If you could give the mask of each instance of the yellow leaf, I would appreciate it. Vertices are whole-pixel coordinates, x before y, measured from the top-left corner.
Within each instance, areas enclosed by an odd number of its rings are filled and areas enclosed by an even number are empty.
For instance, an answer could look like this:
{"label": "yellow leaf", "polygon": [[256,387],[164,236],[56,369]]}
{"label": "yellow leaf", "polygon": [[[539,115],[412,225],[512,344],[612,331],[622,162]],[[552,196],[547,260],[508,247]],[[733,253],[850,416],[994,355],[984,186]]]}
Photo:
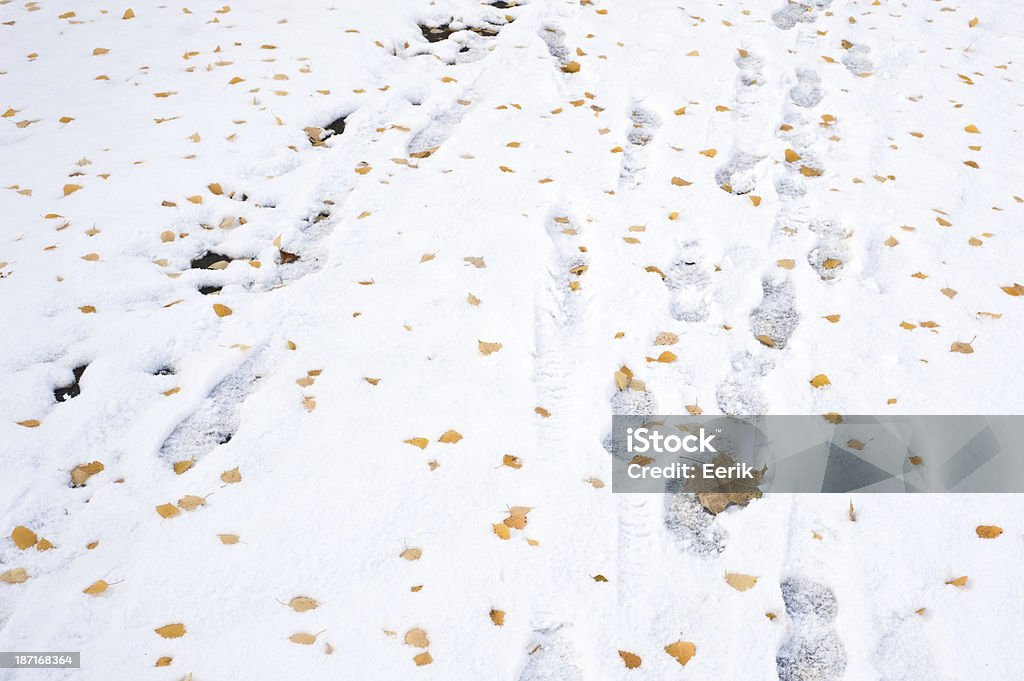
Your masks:
{"label": "yellow leaf", "polygon": [[754,338],[764,345],[768,347],[773,347],[777,344],[774,339],[767,335],[758,335]]}
{"label": "yellow leaf", "polygon": [[522,460],[518,457],[514,455],[510,454],[504,454],[502,461],[502,465],[517,470],[522,468]]}
{"label": "yellow leaf", "polygon": [[961,342],[957,341],[952,343],[950,348],[950,352],[954,352],[964,354],[973,354],[974,350],[970,342]]}
{"label": "yellow leaf", "polygon": [[486,356],[501,350],[503,346],[500,342],[487,342],[478,339],[478,348],[481,353]]}
{"label": "yellow leaf", "polygon": [[575,61],[571,61],[562,66],[562,71],[566,73],[575,73],[579,72],[581,67],[579,63]]}
{"label": "yellow leaf", "polygon": [[193,458],[188,460],[178,461],[173,464],[172,468],[176,475],[180,475],[186,472],[192,468],[196,462]]}
{"label": "yellow leaf", "polygon": [[172,662],[173,658],[166,656],[162,656],[156,661],[155,666],[158,667],[163,667],[170,666]]}
{"label": "yellow leaf", "polygon": [[700,154],[710,158],[714,158],[717,154],[717,150],[713,148],[708,148],[710,149],[703,150],[699,152]]}
{"label": "yellow leaf", "polygon": [[406,548],[399,556],[408,561],[416,561],[420,559],[422,555],[422,549],[418,548]]}
{"label": "yellow leaf", "polygon": [[100,256],[96,253],[89,253],[81,257],[81,259],[87,261],[91,262],[95,262],[99,260]]}
{"label": "yellow leaf", "polygon": [[310,597],[304,596],[298,596],[291,599],[288,604],[295,612],[306,612],[310,610],[316,609],[319,605],[318,601]]}
{"label": "yellow leaf", "polygon": [[811,379],[810,382],[811,385],[816,388],[821,388],[827,385],[830,385],[831,383],[827,376],[823,374],[818,374]]}
{"label": "yellow leaf", "polygon": [[25,550],[36,545],[38,538],[35,532],[24,526],[19,525],[12,530],[11,537],[17,547],[21,550]]}
{"label": "yellow leaf", "polygon": [[979,25],[980,21],[981,20],[977,17],[973,17],[968,23],[969,27],[973,28]]}
{"label": "yellow leaf", "polygon": [[212,183],[208,185],[208,189],[212,194],[217,195],[223,195],[223,190],[222,186],[218,183]]}
{"label": "yellow leaf", "polygon": [[919,465],[923,464],[923,458],[918,455],[913,455],[907,458],[913,466]]}
{"label": "yellow leaf", "polygon": [[491,609],[489,614],[492,621],[495,626],[503,626],[505,618],[505,612],[501,610]]}
{"label": "yellow leaf", "polygon": [[981,525],[976,528],[977,537],[985,539],[991,539],[999,537],[1003,532],[1002,527],[995,526]]}
{"label": "yellow leaf", "polygon": [[98,56],[107,54],[110,50],[108,48],[104,48],[96,47],[92,52],[93,56]]}
{"label": "yellow leaf", "polygon": [[964,131],[970,134],[980,134],[980,130],[975,124],[970,124],[964,127]]}
{"label": "yellow leaf", "polygon": [[79,190],[83,188],[82,185],[74,184],[65,184],[63,188],[63,192],[64,196],[68,196]]}
{"label": "yellow leaf", "polygon": [[696,653],[696,647],[692,642],[678,641],[665,647],[665,651],[679,662],[680,665],[685,666]]}
{"label": "yellow leaf", "polygon": [[429,645],[429,639],[427,633],[422,628],[414,628],[409,630],[408,630],[404,636],[404,641],[406,645],[421,648],[427,648]]}
{"label": "yellow leaf", "polygon": [[192,511],[201,506],[206,505],[205,498],[194,495],[186,495],[177,501],[177,506],[186,511]]}
{"label": "yellow leaf", "polygon": [[467,297],[467,302],[471,305],[477,306],[480,304],[481,300],[471,293],[469,293]]}
{"label": "yellow leaf", "polygon": [[682,186],[680,187],[690,186],[692,183],[680,177],[674,176],[671,180],[671,184],[675,186]]}
{"label": "yellow leaf", "polygon": [[492,528],[493,532],[501,539],[505,540],[509,540],[511,536],[510,530],[508,526],[503,523],[493,523]]}
{"label": "yellow leaf", "polygon": [[641,657],[631,652],[620,650],[617,652],[622,659],[627,669],[632,669],[640,667],[642,662]]}
{"label": "yellow leaf", "polygon": [[95,475],[104,470],[104,465],[98,461],[94,461],[87,464],[81,464],[73,468],[70,474],[73,486],[78,487],[84,485],[91,476]]}
{"label": "yellow leaf", "polygon": [[733,588],[741,592],[745,591],[755,586],[759,577],[738,573],[727,573],[725,576],[725,581]]}
{"label": "yellow leaf", "polygon": [[103,593],[108,589],[109,585],[105,580],[98,580],[83,590],[83,593],[95,596]]}
{"label": "yellow leaf", "polygon": [[413,660],[417,666],[422,666],[430,664],[433,660],[429,652],[422,652],[413,657]]}
{"label": "yellow leaf", "polygon": [[178,516],[180,512],[177,507],[169,503],[156,506],[156,512],[164,518],[172,518]]}
{"label": "yellow leaf", "polygon": [[822,261],[822,268],[830,270],[839,267],[842,263],[841,259],[834,258],[830,258]]}
{"label": "yellow leaf", "polygon": [[215,303],[212,307],[217,316],[222,318],[231,315],[234,311],[229,307],[219,303]]}
{"label": "yellow leaf", "polygon": [[678,358],[675,354],[669,351],[663,351],[658,357],[656,361],[660,363],[670,363],[674,362]]}
{"label": "yellow leaf", "polygon": [[0,582],[8,584],[20,584],[26,582],[28,579],[27,571],[23,568],[16,568],[0,573]]}
{"label": "yellow leaf", "polygon": [[791,149],[787,148],[785,151],[785,159],[787,162],[794,163],[802,159],[798,153]]}
{"label": "yellow leaf", "polygon": [[448,430],[439,438],[439,442],[450,444],[454,444],[462,439],[462,435],[456,431],[452,430]]}
{"label": "yellow leaf", "polygon": [[240,539],[238,534],[217,534],[222,544],[229,545],[233,545],[238,543]]}
{"label": "yellow leaf", "polygon": [[241,481],[242,477],[240,473],[239,467],[224,471],[221,475],[220,478],[224,483],[231,484],[237,483]]}
{"label": "yellow leaf", "polygon": [[421,449],[425,449],[429,444],[429,440],[427,438],[419,437],[415,437],[404,441],[406,443],[417,447]]}
{"label": "yellow leaf", "polygon": [[159,635],[163,638],[168,639],[180,638],[186,634],[186,628],[184,624],[178,623],[165,625],[154,630]]}
{"label": "yellow leaf", "polygon": [[130,8],[125,10],[122,16],[122,20],[129,20],[135,18],[135,12]]}
{"label": "yellow leaf", "polygon": [[311,645],[315,643],[317,639],[317,635],[302,632],[293,634],[289,638],[290,641],[296,644],[303,645]]}
{"label": "yellow leaf", "polygon": [[968,580],[968,576],[964,575],[944,582],[948,585],[951,585],[959,587],[963,587],[967,584]]}
{"label": "yellow leaf", "polygon": [[776,261],[777,266],[784,269],[791,270],[795,267],[795,260],[791,259],[781,259]]}

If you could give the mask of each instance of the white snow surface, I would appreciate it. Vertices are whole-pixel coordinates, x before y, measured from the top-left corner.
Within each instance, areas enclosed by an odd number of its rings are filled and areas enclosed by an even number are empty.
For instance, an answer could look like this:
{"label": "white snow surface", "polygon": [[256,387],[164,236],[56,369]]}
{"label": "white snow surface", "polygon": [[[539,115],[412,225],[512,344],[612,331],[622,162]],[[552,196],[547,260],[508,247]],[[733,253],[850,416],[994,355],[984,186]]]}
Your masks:
{"label": "white snow surface", "polygon": [[[468,0],[138,3],[120,6],[91,1],[0,0],[0,573],[24,567],[28,581],[0,585],[0,651],[82,651],[82,670],[0,671],[0,679],[316,679],[486,681],[653,679],[1012,681],[1024,677],[1024,499],[1013,495],[771,495],[713,517],[656,495],[613,495],[605,447],[613,411],[799,414],[1020,414],[1024,297],[1005,292],[1024,280],[1023,4],[1003,1],[532,1],[501,9]],[[511,506],[530,506],[527,527],[496,535]],[[191,494],[206,504],[166,519],[154,510]],[[618,392],[612,373],[625,364],[647,389]],[[20,550],[9,535],[19,525],[53,545]],[[342,117],[346,129],[313,146],[306,132]],[[210,251],[233,258],[225,269],[191,269],[190,262]],[[83,365],[79,395],[58,404],[53,394]],[[467,29],[430,44],[418,26],[448,24]],[[94,460],[105,469],[73,488],[68,471]],[[755,587],[737,592],[722,577],[731,571],[759,577]],[[664,647],[692,641],[697,653],[682,667]],[[317,599],[320,607],[299,613],[286,605],[296,595]],[[154,629],[184,623],[185,636],[163,639]],[[427,649],[404,643],[412,628],[427,633]],[[1000,525],[1001,537],[979,539],[977,525]],[[642,665],[627,670],[619,650],[640,656]],[[96,597],[82,591],[99,579],[111,585]],[[704,528],[698,542],[672,520]],[[678,335],[675,345],[654,345],[661,331]],[[317,635],[311,646],[288,640],[298,632]],[[225,484],[220,474],[238,467],[242,481]]]}

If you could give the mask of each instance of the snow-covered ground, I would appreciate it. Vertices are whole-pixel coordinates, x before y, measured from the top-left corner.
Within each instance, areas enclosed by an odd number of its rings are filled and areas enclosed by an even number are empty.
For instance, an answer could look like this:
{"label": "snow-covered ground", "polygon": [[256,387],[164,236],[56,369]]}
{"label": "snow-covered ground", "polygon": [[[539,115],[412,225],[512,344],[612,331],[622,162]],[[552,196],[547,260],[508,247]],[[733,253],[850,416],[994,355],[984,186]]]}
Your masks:
{"label": "snow-covered ground", "polygon": [[[82,651],[82,670],[0,671],[0,679],[406,679],[514,681],[621,679],[1008,681],[1024,677],[1024,498],[1011,495],[873,495],[849,496],[771,495],[712,517],[684,498],[612,494],[605,439],[614,413],[1020,414],[1024,320],[1023,5],[1003,0],[591,1],[480,4],[471,0],[132,3],[0,1],[0,645],[0,651]],[[745,591],[726,582],[727,573],[758,577]],[[981,539],[978,526],[1000,526],[1001,536]]]}

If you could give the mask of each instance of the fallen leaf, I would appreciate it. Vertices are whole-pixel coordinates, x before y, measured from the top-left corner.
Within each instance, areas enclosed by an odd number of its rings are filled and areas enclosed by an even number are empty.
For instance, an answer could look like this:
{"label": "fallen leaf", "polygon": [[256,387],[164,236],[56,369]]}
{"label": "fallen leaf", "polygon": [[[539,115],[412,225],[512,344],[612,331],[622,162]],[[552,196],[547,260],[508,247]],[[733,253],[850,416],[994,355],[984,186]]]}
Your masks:
{"label": "fallen leaf", "polygon": [[10,536],[19,550],[25,550],[37,544],[38,538],[35,532],[24,526],[15,526]]}
{"label": "fallen leaf", "polygon": [[448,430],[439,438],[439,442],[449,444],[454,444],[462,439],[462,435],[454,430]]}
{"label": "fallen leaf", "polygon": [[425,449],[429,444],[429,440],[427,438],[419,437],[415,437],[404,441],[406,443],[417,447],[421,449]]}
{"label": "fallen leaf", "polygon": [[194,459],[185,460],[176,462],[171,466],[175,474],[180,475],[186,472],[192,468],[195,463]]}
{"label": "fallen leaf", "polygon": [[107,590],[110,585],[102,579],[95,582],[83,590],[83,593],[95,596],[101,594]]}
{"label": "fallen leaf", "polygon": [[954,352],[964,354],[973,354],[974,350],[970,342],[962,342],[958,341],[952,343],[950,348],[950,352]]}
{"label": "fallen leaf", "polygon": [[26,582],[28,579],[28,574],[25,568],[16,568],[0,573],[0,582],[8,584],[20,584]]}
{"label": "fallen leaf", "polygon": [[500,342],[487,342],[478,339],[478,348],[481,353],[486,356],[501,350],[503,346]]}
{"label": "fallen leaf", "polygon": [[237,483],[241,481],[242,477],[240,473],[239,467],[224,471],[221,475],[220,478],[224,483],[231,484]]}
{"label": "fallen leaf", "polygon": [[429,652],[423,652],[414,656],[413,660],[417,666],[422,666],[430,664],[433,660]]}
{"label": "fallen leaf", "polygon": [[233,545],[238,543],[240,539],[239,535],[235,534],[218,534],[218,536],[223,545]]}
{"label": "fallen leaf", "polygon": [[154,630],[159,635],[163,638],[168,639],[180,638],[186,634],[186,628],[184,624],[178,623],[165,625]]}
{"label": "fallen leaf", "polygon": [[413,628],[408,630],[404,636],[404,641],[406,645],[421,648],[427,648],[429,645],[429,639],[427,633],[422,628]]}
{"label": "fallen leaf", "polygon": [[177,501],[177,506],[183,510],[188,511],[192,511],[201,506],[205,506],[206,503],[204,498],[194,495],[186,495]]}
{"label": "fallen leaf", "polygon": [[502,461],[502,465],[517,470],[522,468],[522,460],[518,457],[514,455],[510,454],[504,454]]}
{"label": "fallen leaf", "polygon": [[420,559],[422,555],[422,549],[418,548],[406,548],[402,553],[401,551],[400,557],[408,561],[416,561]]}
{"label": "fallen leaf", "polygon": [[632,669],[640,667],[642,662],[641,657],[631,652],[620,650],[617,652],[622,659],[627,669]]}
{"label": "fallen leaf", "polygon": [[738,573],[727,573],[725,576],[725,581],[732,587],[738,591],[743,592],[755,586],[759,577]]}
{"label": "fallen leaf", "polygon": [[229,307],[220,303],[216,303],[212,306],[217,316],[222,318],[231,315],[234,311]]}
{"label": "fallen leaf", "polygon": [[828,385],[832,385],[829,379],[825,374],[819,374],[810,379],[810,383],[813,387],[817,388],[821,388]]}
{"label": "fallen leaf", "polygon": [[288,604],[295,612],[306,612],[310,610],[316,609],[319,605],[318,601],[310,597],[304,596],[298,596],[291,599]]}
{"label": "fallen leaf", "polygon": [[944,582],[948,585],[952,585],[958,587],[963,587],[967,584],[968,580],[968,576],[964,575]]}
{"label": "fallen leaf", "polygon": [[169,503],[156,506],[156,512],[164,518],[172,518],[178,516],[180,512],[177,507]]}
{"label": "fallen leaf", "polygon": [[495,626],[503,626],[505,618],[505,612],[501,610],[491,609],[489,614],[492,621]]}
{"label": "fallen leaf", "polygon": [[104,465],[98,461],[94,461],[87,464],[80,464],[72,469],[70,475],[73,487],[78,487],[83,486],[89,478],[104,470]]}
{"label": "fallen leaf", "polygon": [[493,532],[501,539],[505,540],[509,540],[511,536],[510,530],[508,526],[502,523],[493,523],[492,528]]}
{"label": "fallen leaf", "polygon": [[985,539],[993,539],[999,537],[1003,532],[1002,528],[994,525],[981,525],[976,528],[977,537]]}
{"label": "fallen leaf", "polygon": [[665,652],[677,660],[681,666],[685,666],[694,656],[696,652],[696,647],[692,642],[678,641],[665,647]]}

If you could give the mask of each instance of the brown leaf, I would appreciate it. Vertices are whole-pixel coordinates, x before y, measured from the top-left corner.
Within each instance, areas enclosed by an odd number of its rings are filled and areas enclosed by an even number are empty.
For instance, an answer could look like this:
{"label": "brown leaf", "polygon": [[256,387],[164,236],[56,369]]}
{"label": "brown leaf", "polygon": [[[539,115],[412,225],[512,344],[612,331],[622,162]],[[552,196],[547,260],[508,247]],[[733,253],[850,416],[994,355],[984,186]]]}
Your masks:
{"label": "brown leaf", "polygon": [[194,495],[186,495],[177,501],[177,506],[183,510],[188,511],[192,511],[201,506],[206,505],[205,498]]}
{"label": "brown leaf", "polygon": [[218,536],[223,545],[233,545],[238,543],[240,539],[238,534],[218,534]]}
{"label": "brown leaf", "polygon": [[184,624],[178,623],[165,625],[154,630],[159,635],[163,638],[168,639],[180,638],[186,634],[186,628]]}
{"label": "brown leaf", "polygon": [[0,573],[0,582],[8,584],[20,584],[25,582],[29,579],[28,574],[25,568],[16,568]]}
{"label": "brown leaf", "polygon": [[403,441],[406,443],[417,447],[421,449],[425,449],[429,443],[429,439],[422,437],[416,437]]}
{"label": "brown leaf", "polygon": [[977,537],[985,539],[993,539],[999,537],[1003,532],[1002,528],[992,525],[981,525],[976,528]]}
{"label": "brown leaf", "polygon": [[430,654],[431,653],[425,651],[414,656],[413,660],[417,666],[423,666],[432,663],[433,659]]}
{"label": "brown leaf", "polygon": [[404,641],[406,645],[421,648],[427,648],[429,645],[429,639],[427,633],[422,628],[413,628],[408,630],[404,636]]}
{"label": "brown leaf", "polygon": [[628,651],[619,650],[618,653],[622,659],[627,669],[633,669],[641,666],[642,660],[640,656]]}
{"label": "brown leaf", "polygon": [[319,605],[318,601],[310,597],[304,596],[298,596],[291,599],[288,604],[295,612],[306,612],[310,610],[316,609]]}
{"label": "brown leaf", "polygon": [[290,641],[296,644],[303,645],[311,645],[315,643],[317,639],[317,634],[312,634],[304,632],[300,632],[294,634],[289,637]]}
{"label": "brown leaf", "polygon": [[502,461],[502,465],[517,470],[522,468],[522,460],[518,457],[514,455],[510,454],[504,454]]}
{"label": "brown leaf", "polygon": [[241,481],[242,477],[240,473],[239,467],[224,471],[221,475],[220,478],[224,483],[231,484],[237,483]]}
{"label": "brown leaf", "polygon": [[968,581],[968,576],[964,575],[944,582],[948,585],[952,585],[958,587],[965,587]]}
{"label": "brown leaf", "polygon": [[156,506],[156,512],[164,518],[172,518],[181,514],[177,507],[169,503],[160,505]]}
{"label": "brown leaf", "polygon": [[725,576],[725,581],[733,588],[741,592],[745,591],[755,586],[758,580],[758,577],[739,573],[727,573]]}
{"label": "brown leaf", "polygon": [[974,350],[970,342],[962,342],[958,341],[952,343],[950,348],[950,352],[954,352],[964,354],[973,354]]}
{"label": "brown leaf", "polygon": [[420,559],[422,555],[422,549],[418,548],[406,548],[399,556],[408,561],[416,561]]}
{"label": "brown leaf", "polygon": [[450,444],[454,444],[458,442],[463,439],[462,435],[458,432],[454,430],[449,430],[442,434],[438,441],[442,443]]}
{"label": "brown leaf", "polygon": [[72,469],[70,475],[73,487],[78,487],[82,486],[87,482],[89,478],[104,470],[104,465],[98,461],[94,461],[87,464],[80,464]]}
{"label": "brown leaf", "polygon": [[100,595],[108,589],[109,585],[105,580],[98,580],[83,590],[83,593],[94,596]]}
{"label": "brown leaf", "polygon": [[35,532],[24,526],[15,526],[10,536],[19,550],[25,550],[37,544],[38,538]]}
{"label": "brown leaf", "polygon": [[505,618],[505,611],[495,609],[491,609],[489,614],[492,621],[495,626],[503,626]]}
{"label": "brown leaf", "polygon": [[696,652],[696,647],[693,643],[684,641],[678,641],[665,647],[665,652],[677,660],[681,666],[685,666],[694,656]]}
{"label": "brown leaf", "polygon": [[478,340],[478,347],[480,352],[486,356],[501,350],[503,346],[500,342],[489,342]]}

